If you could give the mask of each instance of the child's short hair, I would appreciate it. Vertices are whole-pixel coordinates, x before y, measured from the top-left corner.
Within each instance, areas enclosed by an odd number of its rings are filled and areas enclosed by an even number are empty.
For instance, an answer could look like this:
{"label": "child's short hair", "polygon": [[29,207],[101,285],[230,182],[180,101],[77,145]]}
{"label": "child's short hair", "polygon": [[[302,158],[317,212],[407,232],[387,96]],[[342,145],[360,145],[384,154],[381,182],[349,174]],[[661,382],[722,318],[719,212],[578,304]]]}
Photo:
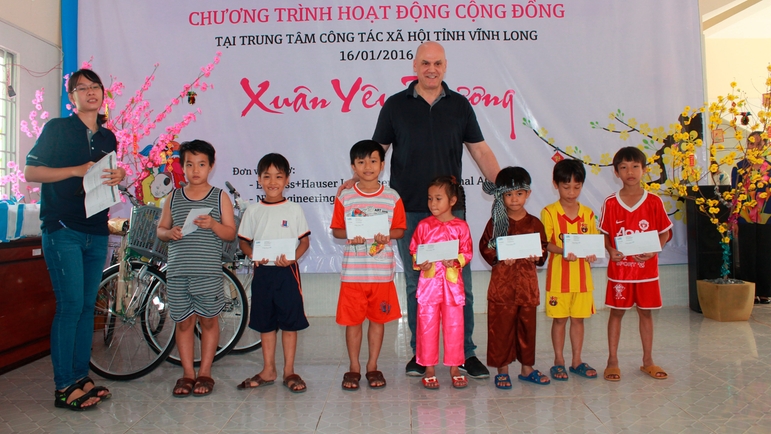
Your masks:
{"label": "child's short hair", "polygon": [[288,161],[285,157],[280,154],[276,153],[270,153],[262,157],[257,166],[258,176],[261,175],[268,170],[271,166],[275,167],[278,171],[283,173],[288,176],[290,173],[290,166]]}
{"label": "child's short hair", "polygon": [[582,162],[572,159],[565,159],[556,163],[553,169],[553,180],[556,184],[565,183],[569,183],[572,181],[579,183],[584,183],[586,175],[586,171]]}
{"label": "child's short hair", "polygon": [[179,149],[179,156],[182,164],[184,164],[188,153],[205,154],[208,158],[209,164],[213,167],[215,160],[215,149],[211,144],[203,140],[197,140],[188,141],[181,143]]}
{"label": "child's short hair", "polygon": [[618,150],[614,156],[612,163],[615,171],[618,171],[618,166],[623,162],[635,162],[640,163],[644,169],[647,165],[647,158],[643,151],[636,147],[625,147]]}
{"label": "child's short hair", "polygon": [[521,167],[514,167],[510,166],[500,170],[495,181],[496,187],[510,187],[516,189],[521,189],[530,190],[531,177],[525,169]]}
{"label": "child's short hair", "polygon": [[363,159],[369,157],[373,152],[377,152],[382,162],[385,158],[385,151],[379,143],[373,140],[361,140],[352,146],[350,153],[350,161],[352,165],[354,164],[356,159]]}
{"label": "child's short hair", "polygon": [[456,198],[456,202],[452,209],[455,210],[465,210],[465,192],[454,176],[443,175],[435,178],[430,182],[429,187],[443,187],[447,194],[449,199]]}

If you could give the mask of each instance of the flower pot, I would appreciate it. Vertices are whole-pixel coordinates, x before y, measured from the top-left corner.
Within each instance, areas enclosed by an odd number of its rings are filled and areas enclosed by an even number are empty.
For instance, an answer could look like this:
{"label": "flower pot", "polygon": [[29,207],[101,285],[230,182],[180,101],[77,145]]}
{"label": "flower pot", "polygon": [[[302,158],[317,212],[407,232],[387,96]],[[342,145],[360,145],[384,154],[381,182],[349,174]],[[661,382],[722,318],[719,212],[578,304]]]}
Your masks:
{"label": "flower pot", "polygon": [[698,300],[704,316],[711,319],[722,322],[731,321],[744,321],[748,320],[752,312],[755,293],[755,283],[751,282],[724,284],[719,284],[704,280],[697,280],[697,286]]}

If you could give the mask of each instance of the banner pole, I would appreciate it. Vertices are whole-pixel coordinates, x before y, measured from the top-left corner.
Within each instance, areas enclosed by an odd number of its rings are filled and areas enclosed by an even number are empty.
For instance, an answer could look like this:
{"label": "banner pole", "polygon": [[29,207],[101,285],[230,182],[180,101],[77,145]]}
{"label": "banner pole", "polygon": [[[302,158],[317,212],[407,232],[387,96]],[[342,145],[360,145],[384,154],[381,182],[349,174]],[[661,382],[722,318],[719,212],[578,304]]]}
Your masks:
{"label": "banner pole", "polygon": [[[78,0],[61,0],[61,25],[62,41],[63,63],[62,68],[63,74],[70,74],[78,69],[77,37],[78,29]],[[69,103],[68,95],[65,88],[61,95],[61,117],[65,116],[72,112],[66,108]],[[64,85],[64,79],[62,79],[62,85]]]}

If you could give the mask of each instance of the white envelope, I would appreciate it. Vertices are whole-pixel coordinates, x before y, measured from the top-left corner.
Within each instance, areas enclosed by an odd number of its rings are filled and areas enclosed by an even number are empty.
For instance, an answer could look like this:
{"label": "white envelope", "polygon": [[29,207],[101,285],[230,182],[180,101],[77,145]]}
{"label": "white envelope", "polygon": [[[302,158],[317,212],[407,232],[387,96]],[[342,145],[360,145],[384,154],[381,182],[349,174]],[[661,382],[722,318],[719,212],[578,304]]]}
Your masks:
{"label": "white envelope", "polygon": [[531,256],[542,257],[542,247],[540,233],[531,233],[529,234],[514,235],[501,237],[496,238],[496,248],[499,261],[510,259],[516,259],[527,258]]}
{"label": "white envelope", "polygon": [[639,232],[628,235],[619,236],[615,238],[616,249],[621,252],[624,256],[630,256],[648,253],[659,252],[662,250],[658,232],[656,231],[649,231],[645,232]]}
{"label": "white envelope", "polygon": [[194,224],[194,220],[199,217],[197,216],[204,215],[208,215],[212,210],[211,206],[206,208],[197,208],[191,209],[187,216],[183,226],[181,230],[183,235],[187,235],[197,230],[199,228]]}
{"label": "white envelope", "polygon": [[268,265],[274,265],[276,258],[283,254],[285,255],[287,260],[295,260],[295,253],[297,245],[297,239],[291,238],[287,239],[253,240],[252,260],[256,262],[260,261],[263,259],[269,259]]}
{"label": "white envelope", "polygon": [[563,234],[563,255],[567,255],[571,252],[579,258],[586,258],[587,256],[594,255],[598,258],[605,258],[605,254],[604,235],[600,234]]}
{"label": "white envelope", "polygon": [[388,214],[378,214],[371,216],[346,216],[346,235],[347,239],[352,239],[360,235],[366,239],[373,239],[377,233],[388,236],[390,233],[390,225],[388,219]]}
{"label": "white envelope", "polygon": [[425,244],[418,245],[416,263],[421,264],[426,261],[432,262],[436,262],[444,260],[453,260],[458,259],[459,249],[459,240],[451,240],[449,241]]}

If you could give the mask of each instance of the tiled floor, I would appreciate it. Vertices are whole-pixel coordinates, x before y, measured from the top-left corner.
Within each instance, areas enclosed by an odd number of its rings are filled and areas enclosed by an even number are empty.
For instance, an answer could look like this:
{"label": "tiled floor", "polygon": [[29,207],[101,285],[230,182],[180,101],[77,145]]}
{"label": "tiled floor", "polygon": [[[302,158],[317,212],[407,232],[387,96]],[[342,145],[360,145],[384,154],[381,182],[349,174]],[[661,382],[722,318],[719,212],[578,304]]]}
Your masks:
{"label": "tiled floor", "polygon": [[[540,386],[515,381],[511,391],[495,390],[491,380],[471,380],[467,390],[452,390],[446,369],[440,371],[441,390],[424,390],[417,379],[403,375],[408,352],[406,322],[389,323],[380,364],[389,384],[384,390],[341,391],[340,383],[347,366],[343,329],[330,318],[311,318],[311,327],[300,334],[297,369],[309,384],[307,394],[292,394],[278,383],[249,391],[236,390],[237,383],[261,370],[261,352],[227,356],[213,366],[217,385],[213,394],[203,398],[173,399],[169,391],[182,369],[167,363],[141,379],[128,382],[103,382],[113,391],[113,399],[100,404],[97,410],[79,413],[54,408],[51,363],[49,357],[0,376],[0,432],[240,432],[353,433],[575,432],[670,432],[771,433],[771,306],[756,307],[750,322],[717,323],[683,308],[667,308],[655,313],[654,359],[671,375],[665,382],[652,379],[638,371],[641,354],[635,313],[630,312],[625,319],[620,352],[623,381],[616,383],[572,377],[569,381]],[[607,355],[606,340],[607,310],[586,321],[585,360],[602,372]],[[547,372],[552,360],[548,319],[539,314],[537,368]],[[486,316],[477,314],[476,339],[482,361],[486,350]]]}

